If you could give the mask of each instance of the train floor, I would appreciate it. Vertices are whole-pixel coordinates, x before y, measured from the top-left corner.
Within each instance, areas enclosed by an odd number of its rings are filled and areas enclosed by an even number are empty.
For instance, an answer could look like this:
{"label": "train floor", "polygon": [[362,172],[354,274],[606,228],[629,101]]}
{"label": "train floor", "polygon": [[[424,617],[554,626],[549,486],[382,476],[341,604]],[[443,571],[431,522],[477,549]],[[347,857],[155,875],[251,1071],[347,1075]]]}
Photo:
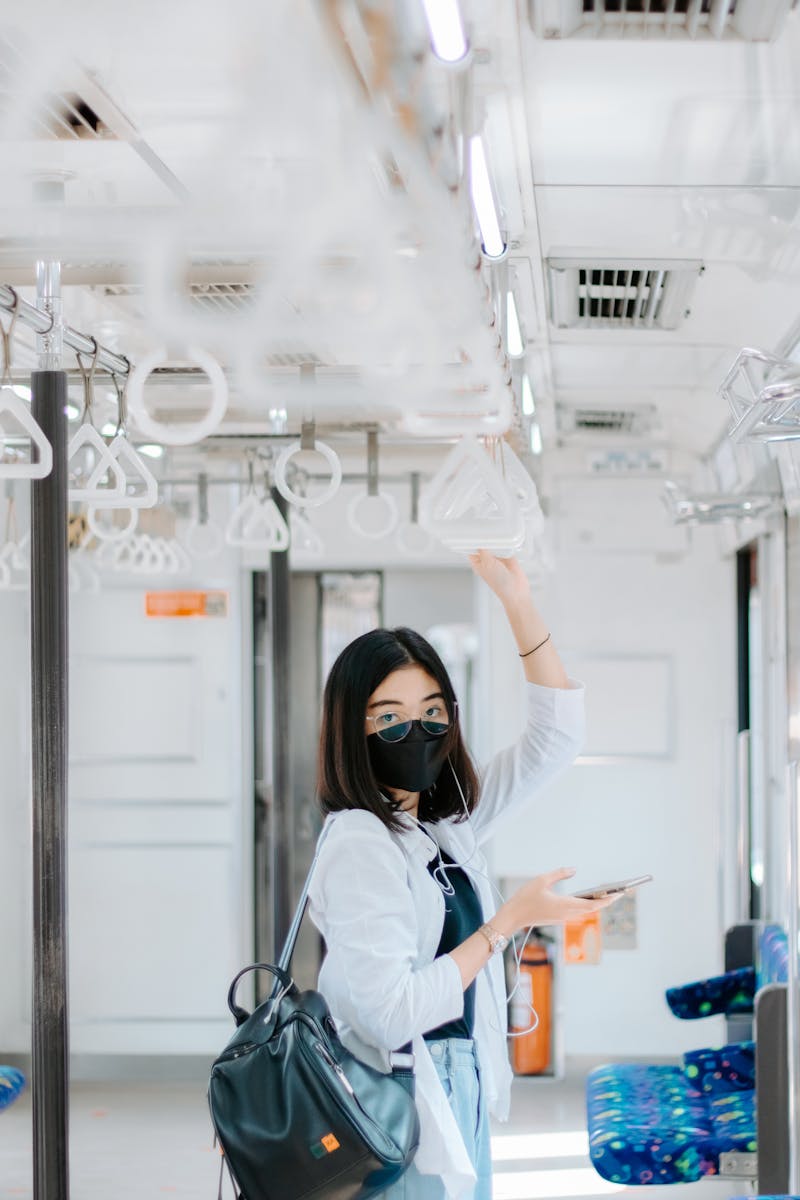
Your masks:
{"label": "train floor", "polygon": [[[219,1157],[212,1147],[204,1083],[82,1083],[73,1084],[71,1100],[71,1200],[166,1200],[170,1197],[210,1200],[217,1195]],[[493,1127],[494,1200],[544,1200],[548,1198],[600,1198],[622,1193],[640,1200],[723,1200],[750,1190],[740,1183],[715,1180],[678,1186],[624,1188],[604,1182],[589,1165],[582,1085],[592,1062],[573,1060],[564,1079],[515,1079],[511,1120]],[[30,1095],[26,1094],[0,1116],[0,1199],[32,1200],[31,1129]]]}

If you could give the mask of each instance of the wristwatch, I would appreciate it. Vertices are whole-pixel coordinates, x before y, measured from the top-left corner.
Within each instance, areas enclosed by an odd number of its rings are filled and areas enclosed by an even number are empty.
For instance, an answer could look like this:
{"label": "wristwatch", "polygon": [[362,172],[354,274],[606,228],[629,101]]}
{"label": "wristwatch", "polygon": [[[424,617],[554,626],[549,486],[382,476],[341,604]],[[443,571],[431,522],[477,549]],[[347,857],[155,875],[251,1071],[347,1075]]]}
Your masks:
{"label": "wristwatch", "polygon": [[484,924],[479,928],[479,932],[482,933],[489,943],[492,954],[503,953],[509,944],[509,939],[491,926],[490,924]]}

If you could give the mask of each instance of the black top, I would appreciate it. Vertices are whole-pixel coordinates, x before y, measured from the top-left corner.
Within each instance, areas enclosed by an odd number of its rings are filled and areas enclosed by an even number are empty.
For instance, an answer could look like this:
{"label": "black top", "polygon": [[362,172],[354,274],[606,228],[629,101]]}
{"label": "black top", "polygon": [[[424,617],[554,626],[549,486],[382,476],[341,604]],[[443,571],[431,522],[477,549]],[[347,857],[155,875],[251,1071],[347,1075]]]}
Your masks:
{"label": "black top", "polygon": [[[455,894],[451,896],[445,895],[445,919],[436,958],[447,953],[459,945],[475,932],[484,922],[480,901],[465,872],[453,864],[453,860],[442,851],[440,856],[447,867],[446,873]],[[464,1008],[462,1017],[444,1024],[423,1034],[426,1041],[447,1038],[472,1038],[474,1027],[475,995],[475,980],[464,992]],[[439,865],[438,855],[428,863],[428,870],[432,875]],[[437,878],[443,877],[441,871]]]}

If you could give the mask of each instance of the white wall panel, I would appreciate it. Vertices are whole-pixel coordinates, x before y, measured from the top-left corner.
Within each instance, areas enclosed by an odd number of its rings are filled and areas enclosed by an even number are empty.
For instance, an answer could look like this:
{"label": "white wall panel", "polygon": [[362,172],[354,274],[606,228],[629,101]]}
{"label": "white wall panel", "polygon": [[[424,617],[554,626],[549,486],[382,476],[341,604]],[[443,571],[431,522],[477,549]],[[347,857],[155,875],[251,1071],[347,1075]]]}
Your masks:
{"label": "white wall panel", "polygon": [[[663,726],[667,685],[663,676],[651,695],[652,672],[634,679],[626,668],[612,669],[615,658],[669,661],[674,685],[674,751],[670,757],[624,759],[615,763],[574,765],[501,829],[490,848],[496,877],[528,877],[561,865],[574,865],[584,883],[651,872],[655,879],[638,895],[638,949],[606,951],[599,965],[562,967],[566,1053],[606,1056],[675,1054],[697,1043],[697,1031],[670,1015],[663,994],[666,987],[716,972],[722,965],[722,934],[719,907],[719,830],[721,806],[733,802],[724,790],[725,734],[725,723],[735,719],[735,570],[732,559],[719,559],[713,530],[694,530],[689,554],[676,562],[638,554],[559,552],[557,574],[537,589],[537,600],[571,675],[589,674],[593,654],[606,664],[590,679],[588,747],[605,741],[620,723],[630,722],[629,751]],[[484,597],[481,607],[482,694],[485,698],[483,757],[511,741],[520,727],[523,684],[516,649],[499,605]],[[606,481],[616,494],[618,527],[641,552],[642,538],[627,481]],[[724,1034],[718,1022],[706,1032],[709,1045]],[[591,511],[583,519],[591,527]]]}
{"label": "white wall panel", "polygon": [[91,1030],[80,1028],[87,1023],[161,1022],[209,1020],[222,1016],[228,986],[239,965],[231,938],[231,846],[94,844],[71,854],[71,995],[74,1049],[91,1051]]}

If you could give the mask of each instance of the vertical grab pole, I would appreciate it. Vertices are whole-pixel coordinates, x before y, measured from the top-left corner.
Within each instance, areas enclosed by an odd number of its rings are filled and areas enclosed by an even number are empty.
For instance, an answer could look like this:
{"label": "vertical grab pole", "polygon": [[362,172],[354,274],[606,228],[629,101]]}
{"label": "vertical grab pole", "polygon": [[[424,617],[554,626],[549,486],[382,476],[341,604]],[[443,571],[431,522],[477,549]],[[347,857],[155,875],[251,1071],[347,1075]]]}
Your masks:
{"label": "vertical grab pole", "polygon": [[69,1200],[69,1070],[66,907],[67,821],[68,594],[67,547],[66,374],[61,367],[60,269],[57,263],[37,262],[37,306],[53,316],[52,330],[37,339],[41,369],[31,375],[32,413],[53,448],[52,474],[32,483],[31,522],[32,821],[33,857],[33,975],[32,1064],[34,1200]]}
{"label": "vertical grab pole", "polygon": [[798,991],[799,972],[798,957],[798,938],[800,922],[800,886],[798,840],[800,825],[798,810],[798,763],[797,759],[789,764],[787,877],[788,914],[787,926],[788,944],[787,1005],[787,1074],[789,1141],[789,1166],[788,1193],[798,1195],[800,1186],[800,1131],[797,1126],[800,1116],[800,998]]}
{"label": "vertical grab pole", "polygon": [[[290,733],[289,589],[290,585],[289,552],[285,550],[270,553],[270,619],[272,678],[273,764],[272,776],[273,786],[271,856],[274,950],[276,957],[284,944],[294,913],[292,898],[294,879],[293,803],[291,774]],[[288,505],[277,489],[271,488],[271,494],[283,518],[287,519]]]}
{"label": "vertical grab pole", "polygon": [[737,820],[736,867],[736,922],[746,922],[750,917],[751,886],[750,881],[750,730],[744,729],[737,734]]}

